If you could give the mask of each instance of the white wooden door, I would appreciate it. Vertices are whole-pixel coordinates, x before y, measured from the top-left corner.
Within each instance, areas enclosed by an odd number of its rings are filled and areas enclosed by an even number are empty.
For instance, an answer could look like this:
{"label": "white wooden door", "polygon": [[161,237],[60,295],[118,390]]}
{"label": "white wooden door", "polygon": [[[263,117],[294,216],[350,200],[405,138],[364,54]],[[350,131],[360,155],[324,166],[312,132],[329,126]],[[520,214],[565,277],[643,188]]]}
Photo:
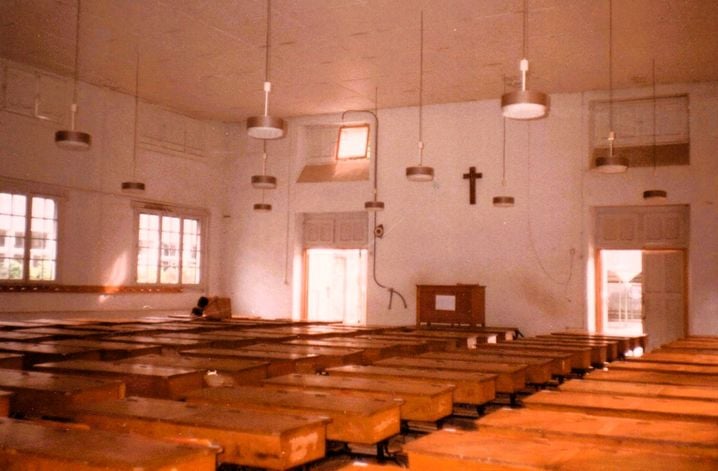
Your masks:
{"label": "white wooden door", "polygon": [[647,350],[650,351],[664,344],[685,336],[685,253],[681,250],[648,250],[643,252],[642,266],[643,270],[643,314],[644,332],[648,334]]}

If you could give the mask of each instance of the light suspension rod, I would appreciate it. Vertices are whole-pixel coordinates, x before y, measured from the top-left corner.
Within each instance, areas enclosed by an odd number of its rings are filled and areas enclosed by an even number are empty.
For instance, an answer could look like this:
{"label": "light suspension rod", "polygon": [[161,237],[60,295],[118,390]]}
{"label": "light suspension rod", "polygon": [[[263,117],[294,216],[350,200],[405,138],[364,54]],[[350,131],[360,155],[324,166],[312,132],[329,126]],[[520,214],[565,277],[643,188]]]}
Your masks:
{"label": "light suspension rod", "polygon": [[250,137],[261,139],[276,139],[284,136],[285,123],[283,119],[269,116],[269,96],[272,87],[269,76],[271,55],[270,56],[271,22],[271,0],[267,0],[266,22],[265,45],[265,79],[263,84],[264,98],[264,114],[261,116],[253,116],[247,119],[247,132]]}
{"label": "light suspension rod", "polygon": [[55,133],[55,141],[58,146],[67,150],[88,150],[91,146],[91,134],[80,131],[76,131],[76,116],[78,109],[79,65],[79,46],[81,5],[81,1],[77,0],[76,20],[75,31],[74,78],[72,103],[70,109],[70,130],[60,130]]}
{"label": "light suspension rod", "polygon": [[140,65],[139,45],[136,55],[135,88],[134,111],[133,144],[132,173],[132,181],[128,181],[122,182],[121,187],[122,190],[127,193],[141,193],[145,191],[145,184],[136,179],[137,154],[138,140],[139,101],[139,87]]}
{"label": "light suspension rod", "polygon": [[427,166],[423,166],[423,152],[424,148],[423,135],[423,74],[424,52],[424,18],[422,9],[420,19],[420,47],[419,70],[419,129],[418,135],[419,165],[415,166],[407,167],[405,172],[408,180],[418,182],[425,182],[432,181],[434,177],[434,171],[433,167]]}

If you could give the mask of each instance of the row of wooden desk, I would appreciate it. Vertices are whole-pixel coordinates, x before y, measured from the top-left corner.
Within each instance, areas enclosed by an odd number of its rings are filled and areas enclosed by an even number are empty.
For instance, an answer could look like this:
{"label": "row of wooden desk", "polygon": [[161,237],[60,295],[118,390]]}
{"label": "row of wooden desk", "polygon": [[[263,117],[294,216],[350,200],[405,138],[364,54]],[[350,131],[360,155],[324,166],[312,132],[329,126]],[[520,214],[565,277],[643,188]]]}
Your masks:
{"label": "row of wooden desk", "polygon": [[18,417],[68,420],[110,432],[130,432],[147,435],[151,439],[182,439],[182,446],[219,444],[212,448],[222,462],[281,470],[316,460],[325,454],[325,440],[376,446],[381,454],[388,439],[400,432],[406,424],[436,424],[451,414],[458,404],[480,408],[502,394],[513,397],[530,386],[542,387],[554,379],[585,370],[617,353],[596,339],[538,339],[512,341],[514,329],[474,329],[470,330],[395,328],[352,328],[330,325],[286,325],[248,320],[229,323],[199,323],[154,318],[145,322],[113,324],[79,323],[56,325],[49,320],[39,327],[0,324],[0,332],[40,336],[42,340],[16,337],[0,343],[16,369],[20,361],[27,370],[1,375],[0,389],[9,389],[8,410]]}
{"label": "row of wooden desk", "polygon": [[558,386],[558,390],[542,390],[523,400],[524,408],[499,410],[477,420],[474,430],[444,430],[430,434],[406,445],[410,469],[472,470],[477,469],[612,469],[683,470],[718,469],[718,373],[715,363],[718,359],[718,337],[693,337],[671,343],[641,357],[610,362],[606,367],[588,373],[580,379],[572,379]]}

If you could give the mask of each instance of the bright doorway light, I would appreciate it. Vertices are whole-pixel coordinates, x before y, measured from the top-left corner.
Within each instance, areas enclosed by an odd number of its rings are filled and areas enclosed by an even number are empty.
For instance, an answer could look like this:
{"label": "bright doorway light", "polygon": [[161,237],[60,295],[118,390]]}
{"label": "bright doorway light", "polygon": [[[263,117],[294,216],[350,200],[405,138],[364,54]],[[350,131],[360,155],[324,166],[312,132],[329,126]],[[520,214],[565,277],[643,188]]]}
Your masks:
{"label": "bright doorway light", "polygon": [[600,254],[601,260],[600,286],[601,296],[601,312],[603,323],[603,331],[607,333],[629,335],[643,333],[643,322],[642,289],[643,281],[642,250],[601,250]]}
{"label": "bright doorway light", "polygon": [[367,249],[308,249],[306,253],[306,319],[311,321],[340,322],[350,325],[356,325],[363,324],[366,316],[367,260]]}

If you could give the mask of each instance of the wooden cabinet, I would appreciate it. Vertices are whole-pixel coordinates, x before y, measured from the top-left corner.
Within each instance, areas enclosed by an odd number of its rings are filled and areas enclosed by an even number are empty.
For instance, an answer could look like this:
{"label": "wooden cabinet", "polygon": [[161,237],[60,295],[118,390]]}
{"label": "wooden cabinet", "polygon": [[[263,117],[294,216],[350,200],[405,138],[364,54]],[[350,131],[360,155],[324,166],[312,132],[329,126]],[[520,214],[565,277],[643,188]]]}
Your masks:
{"label": "wooden cabinet", "polygon": [[434,323],[477,326],[485,324],[485,286],[473,284],[460,284],[456,285],[417,285],[417,325],[425,324],[430,325]]}

